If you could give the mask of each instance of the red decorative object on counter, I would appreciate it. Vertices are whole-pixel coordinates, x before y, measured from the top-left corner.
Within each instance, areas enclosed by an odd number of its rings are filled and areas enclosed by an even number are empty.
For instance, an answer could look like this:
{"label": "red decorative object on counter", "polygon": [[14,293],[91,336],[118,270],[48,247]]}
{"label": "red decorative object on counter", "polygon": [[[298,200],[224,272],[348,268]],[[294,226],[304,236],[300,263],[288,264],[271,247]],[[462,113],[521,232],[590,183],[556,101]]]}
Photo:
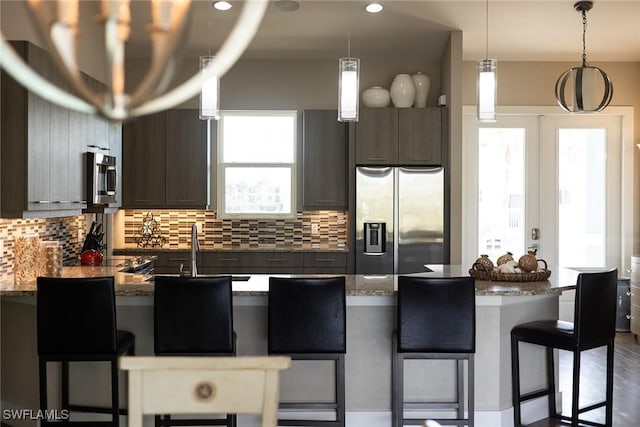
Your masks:
{"label": "red decorative object on counter", "polygon": [[80,257],[81,265],[86,266],[96,266],[101,265],[103,259],[103,255],[99,250],[90,249],[82,252]]}

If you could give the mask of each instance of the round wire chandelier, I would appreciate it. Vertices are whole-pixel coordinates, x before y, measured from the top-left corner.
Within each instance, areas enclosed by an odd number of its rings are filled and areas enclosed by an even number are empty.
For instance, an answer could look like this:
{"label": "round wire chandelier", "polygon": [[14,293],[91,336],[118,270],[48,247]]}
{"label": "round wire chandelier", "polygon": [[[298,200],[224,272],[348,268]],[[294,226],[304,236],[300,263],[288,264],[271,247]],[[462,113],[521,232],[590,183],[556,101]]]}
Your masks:
{"label": "round wire chandelier", "polygon": [[191,0],[150,0],[152,23],[147,27],[151,44],[151,59],[149,68],[137,87],[130,93],[125,93],[125,45],[130,33],[130,0],[102,0],[97,24],[104,26],[105,42],[103,53],[107,67],[107,89],[103,92],[95,92],[84,82],[79,66],[77,47],[79,8],[83,2],[79,0],[63,0],[51,1],[29,0],[26,4],[36,28],[60,72],[66,79],[75,93],[70,93],[53,84],[29,67],[10,45],[0,31],[0,66],[18,82],[37,95],[49,101],[71,109],[91,114],[99,114],[113,121],[119,121],[171,108],[197,95],[203,84],[213,77],[221,77],[231,68],[244,52],[255,35],[264,15],[269,0],[246,0],[239,17],[215,57],[204,70],[200,71],[177,87],[167,89],[175,71],[175,57],[183,45],[189,21]]}
{"label": "round wire chandelier", "polygon": [[[587,23],[586,12],[592,9],[593,5],[593,1],[580,1],[574,4],[574,8],[582,14],[583,31],[582,40],[583,44],[582,57],[582,66],[571,68],[562,73],[558,79],[555,86],[555,94],[556,100],[560,107],[564,110],[571,113],[592,113],[601,111],[608,106],[612,99],[613,93],[613,84],[611,78],[601,69],[597,67],[588,65],[586,57],[586,33]],[[566,93],[570,85],[572,96],[572,103],[568,104]]]}

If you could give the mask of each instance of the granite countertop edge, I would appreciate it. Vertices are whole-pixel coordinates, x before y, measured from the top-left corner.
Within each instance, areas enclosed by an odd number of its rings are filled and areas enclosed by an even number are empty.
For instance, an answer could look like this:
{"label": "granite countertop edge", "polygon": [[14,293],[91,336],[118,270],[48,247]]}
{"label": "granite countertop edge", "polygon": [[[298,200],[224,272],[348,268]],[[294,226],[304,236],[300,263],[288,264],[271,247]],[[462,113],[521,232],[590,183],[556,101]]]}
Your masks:
{"label": "granite countertop edge", "polygon": [[[530,296],[559,294],[564,291],[575,289],[577,271],[574,275],[565,273],[556,278],[539,282],[497,282],[476,280],[476,296]],[[114,276],[116,287],[116,296],[152,296],[154,291],[153,283],[149,281],[150,276],[121,272],[119,267],[77,267],[63,267],[63,277],[91,277]],[[363,275],[344,275],[346,280],[346,296],[394,296],[396,292],[398,275],[369,276]],[[260,296],[267,295],[268,289],[268,278],[272,276],[287,277],[302,277],[306,275],[258,274],[252,274],[250,280],[234,282],[233,296]],[[36,295],[36,287],[35,280],[18,286],[9,280],[2,280],[0,284],[0,296],[5,297],[32,296]],[[414,275],[429,277],[454,277],[465,276],[464,271],[454,266],[446,266],[443,270],[430,273],[418,273]],[[319,275],[307,275],[317,277]]]}
{"label": "granite countertop edge", "polygon": [[[336,248],[332,249],[324,248],[205,248],[207,247],[197,250],[201,253],[218,252],[245,252],[249,253],[254,252],[285,252],[301,253],[306,252],[323,253],[346,253],[350,252],[347,248],[343,249]],[[186,247],[184,248],[114,248],[112,253],[117,254],[155,253],[159,252],[162,253],[179,252],[190,251],[190,248]]]}

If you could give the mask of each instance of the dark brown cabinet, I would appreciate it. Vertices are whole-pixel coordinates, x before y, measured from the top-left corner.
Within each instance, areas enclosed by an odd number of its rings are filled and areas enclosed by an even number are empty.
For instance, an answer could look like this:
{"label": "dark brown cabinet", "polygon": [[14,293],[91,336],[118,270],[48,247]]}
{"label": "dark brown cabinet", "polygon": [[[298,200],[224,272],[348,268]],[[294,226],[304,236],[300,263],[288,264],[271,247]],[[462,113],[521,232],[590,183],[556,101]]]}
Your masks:
{"label": "dark brown cabinet", "polygon": [[[67,216],[80,214],[86,206],[86,198],[84,192],[84,164],[82,156],[89,132],[93,132],[96,138],[108,138],[104,127],[92,128],[89,119],[95,117],[69,110],[44,100],[31,93],[3,72],[1,85],[2,119],[2,153],[1,158],[2,188],[1,215],[8,218]],[[13,47],[35,71],[66,89],[64,81],[56,74],[47,53],[30,42],[12,42]]]}
{"label": "dark brown cabinet", "polygon": [[303,209],[346,209],[348,141],[346,124],[337,121],[337,110],[305,110],[303,114],[303,140],[302,189]]}
{"label": "dark brown cabinet", "polygon": [[122,179],[123,183],[122,194],[122,205],[126,208],[136,208],[163,207],[165,203],[165,171],[166,165],[165,142],[165,135],[166,113],[160,113],[140,117],[123,124],[122,159]]}
{"label": "dark brown cabinet", "polygon": [[138,118],[127,123],[123,127],[123,206],[127,208],[205,208],[208,204],[208,149],[206,121],[199,120],[197,110],[184,109],[182,110],[171,110]]}
{"label": "dark brown cabinet", "polygon": [[303,274],[303,254],[299,252],[247,252],[222,251],[218,252],[201,252],[202,260],[198,270],[205,274],[233,274],[240,273],[263,274]]}
{"label": "dark brown cabinet", "polygon": [[356,126],[356,164],[361,165],[440,165],[442,161],[442,108],[362,108],[360,112],[360,118]]}

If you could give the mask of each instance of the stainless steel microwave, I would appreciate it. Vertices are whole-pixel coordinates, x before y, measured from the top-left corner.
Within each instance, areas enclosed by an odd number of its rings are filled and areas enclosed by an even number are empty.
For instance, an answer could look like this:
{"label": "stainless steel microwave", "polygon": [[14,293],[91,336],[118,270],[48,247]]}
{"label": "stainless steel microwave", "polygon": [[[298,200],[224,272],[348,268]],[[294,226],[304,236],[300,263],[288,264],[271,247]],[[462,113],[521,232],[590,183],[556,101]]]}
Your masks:
{"label": "stainless steel microwave", "polygon": [[87,200],[89,205],[103,205],[116,202],[117,192],[118,173],[116,165],[116,157],[94,152],[86,152],[86,178]]}

